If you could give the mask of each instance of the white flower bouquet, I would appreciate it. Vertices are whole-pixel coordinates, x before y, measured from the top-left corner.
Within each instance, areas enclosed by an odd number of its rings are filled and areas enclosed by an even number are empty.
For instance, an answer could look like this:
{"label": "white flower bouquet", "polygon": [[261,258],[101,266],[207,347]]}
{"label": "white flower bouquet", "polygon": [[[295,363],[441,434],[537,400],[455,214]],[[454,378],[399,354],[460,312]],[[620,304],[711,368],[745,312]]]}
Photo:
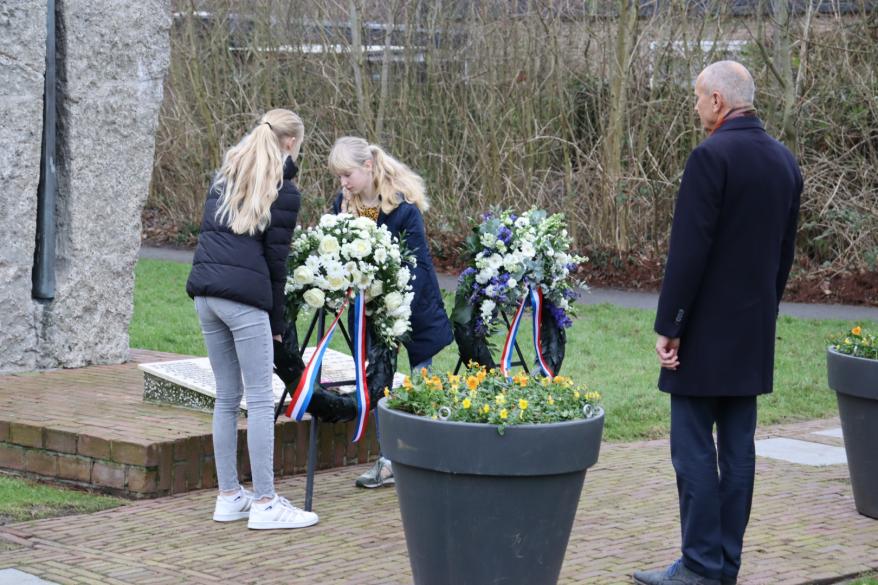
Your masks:
{"label": "white flower bouquet", "polygon": [[323,308],[335,312],[359,290],[365,294],[367,320],[371,329],[387,347],[396,347],[398,343],[410,330],[411,303],[414,295],[410,282],[415,260],[384,226],[379,226],[372,220],[347,214],[328,214],[321,217],[317,226],[305,229],[298,228],[294,236],[288,262],[289,272],[285,292],[289,304],[307,311]]}

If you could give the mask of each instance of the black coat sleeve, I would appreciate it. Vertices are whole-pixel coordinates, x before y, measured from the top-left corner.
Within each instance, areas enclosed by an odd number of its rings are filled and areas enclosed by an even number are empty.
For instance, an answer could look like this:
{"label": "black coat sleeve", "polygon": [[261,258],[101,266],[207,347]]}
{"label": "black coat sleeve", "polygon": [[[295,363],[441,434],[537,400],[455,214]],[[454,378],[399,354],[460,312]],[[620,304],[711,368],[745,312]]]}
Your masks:
{"label": "black coat sleeve", "polygon": [[672,227],[669,253],[660,295],[654,329],[658,334],[673,338],[680,337],[701,282],[710,254],[716,231],[722,203],[725,169],[721,160],[703,146],[693,150],[686,164],[677,199]]}
{"label": "black coat sleeve", "polygon": [[287,277],[287,260],[290,250],[290,246],[300,204],[300,194],[294,188],[285,186],[281,191],[272,211],[271,220],[263,235],[263,247],[271,281],[273,305],[269,315],[272,335],[281,335],[285,329],[284,315],[285,299],[284,291]]}
{"label": "black coat sleeve", "polygon": [[796,193],[793,199],[788,217],[786,223],[785,230],[781,246],[781,253],[776,282],[776,295],[777,303],[776,312],[779,312],[779,306],[788,278],[791,267],[794,259],[801,195],[803,188],[803,180],[799,171],[796,168],[797,180],[797,184]]}

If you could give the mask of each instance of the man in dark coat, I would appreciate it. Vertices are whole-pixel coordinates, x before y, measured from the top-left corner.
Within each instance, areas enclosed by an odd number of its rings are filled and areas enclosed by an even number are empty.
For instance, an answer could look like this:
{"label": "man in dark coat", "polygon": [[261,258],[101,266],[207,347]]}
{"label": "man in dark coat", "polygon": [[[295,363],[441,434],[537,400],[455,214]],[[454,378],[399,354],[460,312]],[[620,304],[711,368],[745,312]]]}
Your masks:
{"label": "man in dark coat", "polygon": [[[674,214],[669,253],[654,327],[658,335],[656,350],[662,368],[657,386],[671,395],[671,455],[677,477],[682,533],[682,557],[665,570],[634,572],[634,582],[644,585],[696,584],[705,585],[731,585],[737,582],[743,538],[751,507],[755,469],[756,396],[772,392],[775,328],[779,304],[793,259],[798,211],[803,182],[794,156],[784,146],[766,133],[753,108],[754,84],[749,72],[740,63],[724,61],[710,65],[696,78],[695,109],[709,137],[692,152],[685,167]],[[716,424],[717,442],[712,436]]]}

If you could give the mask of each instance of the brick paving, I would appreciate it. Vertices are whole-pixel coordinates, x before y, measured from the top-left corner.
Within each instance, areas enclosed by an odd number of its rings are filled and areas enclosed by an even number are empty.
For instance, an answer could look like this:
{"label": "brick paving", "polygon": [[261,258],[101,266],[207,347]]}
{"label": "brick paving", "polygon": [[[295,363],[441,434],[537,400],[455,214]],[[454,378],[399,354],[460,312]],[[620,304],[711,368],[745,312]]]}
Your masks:
{"label": "brick paving", "polygon": [[[0,568],[16,568],[58,583],[159,584],[164,583],[411,584],[411,576],[395,494],[393,489],[357,490],[352,480],[368,466],[361,465],[318,472],[314,503],[322,521],[317,526],[297,531],[248,531],[244,523],[218,524],[210,520],[215,491],[207,490],[151,500],[93,514],[43,520],[0,527],[0,542],[13,549],[0,548]],[[878,521],[859,515],[854,508],[845,465],[809,467],[759,457],[753,512],[745,544],[744,563],[739,581],[742,585],[830,583],[843,577],[878,569]],[[599,462],[588,473],[560,581],[564,584],[614,584],[630,582],[628,575],[637,568],[663,566],[678,555],[679,533],[675,484],[666,440],[603,445]],[[813,431],[838,427],[837,418],[760,429],[759,438],[782,436],[841,446],[841,439],[812,435]],[[279,491],[300,504],[304,493],[304,477],[296,476],[278,481]]]}

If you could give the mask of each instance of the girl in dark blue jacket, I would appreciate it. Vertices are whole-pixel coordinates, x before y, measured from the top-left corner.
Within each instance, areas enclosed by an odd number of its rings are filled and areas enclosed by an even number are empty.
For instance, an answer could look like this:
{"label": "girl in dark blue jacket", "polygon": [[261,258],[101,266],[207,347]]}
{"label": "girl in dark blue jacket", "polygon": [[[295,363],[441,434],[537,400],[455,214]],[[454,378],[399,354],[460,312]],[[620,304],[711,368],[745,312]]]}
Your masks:
{"label": "girl in dark blue jacket", "polygon": [[[412,371],[416,373],[431,366],[433,357],[453,340],[451,325],[446,313],[426,237],[422,213],[429,208],[422,179],[408,167],[388,154],[380,147],[358,137],[344,137],[337,140],[330,154],[328,167],[341,181],[342,191],[333,202],[333,212],[368,217],[387,228],[393,236],[404,240],[407,247],[416,258],[417,264],[412,271],[414,297],[411,309],[411,334],[405,343]],[[394,483],[390,463],[382,457],[371,470],[359,478],[356,483],[361,487],[377,487]]]}
{"label": "girl in dark blue jacket", "polygon": [[[272,387],[273,361],[273,338],[279,341],[285,325],[283,319],[286,264],[301,197],[293,181],[297,173],[296,162],[304,135],[304,126],[298,114],[280,108],[266,113],[257,126],[227,153],[206,199],[199,238],[186,290],[194,298],[216,384],[216,397],[213,424],[215,462],[220,492],[215,505],[214,520],[223,522],[247,519],[249,529],[299,528],[317,523],[318,515],[300,510],[275,493],[273,482],[274,398]],[[254,493],[242,489],[237,476],[237,417],[242,396],[246,396],[248,419],[247,435]]]}

